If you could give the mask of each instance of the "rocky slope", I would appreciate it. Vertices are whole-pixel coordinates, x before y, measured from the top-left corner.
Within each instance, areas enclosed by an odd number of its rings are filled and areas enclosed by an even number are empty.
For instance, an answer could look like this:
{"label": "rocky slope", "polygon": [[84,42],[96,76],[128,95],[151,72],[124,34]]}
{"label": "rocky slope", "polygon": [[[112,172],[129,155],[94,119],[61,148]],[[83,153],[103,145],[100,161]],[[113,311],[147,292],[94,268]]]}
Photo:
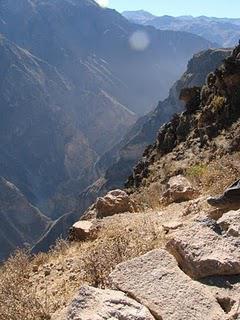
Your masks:
{"label": "rocky slope", "polygon": [[201,36],[210,41],[215,42],[224,47],[232,47],[237,42],[240,37],[240,33],[239,29],[240,21],[239,19],[218,18],[202,16],[198,17],[186,16],[175,17],[171,16],[159,16],[161,17],[154,16],[149,13],[139,10],[141,11],[123,12],[123,15],[128,19],[133,22],[145,25],[150,25],[155,27],[161,30],[165,30],[186,31]]}
{"label": "rocky slope", "polygon": [[45,216],[36,208],[28,202],[28,201],[15,185],[1,177],[0,180],[0,240],[1,244],[0,253],[0,261],[2,261],[8,257],[16,248],[21,248],[33,245],[47,229],[50,224],[50,220]]}
{"label": "rocky slope", "polygon": [[[3,97],[2,112],[6,115],[1,128],[7,132],[1,135],[3,149],[6,177],[12,181],[28,196],[31,188],[31,201],[56,219],[76,206],[76,196],[97,178],[98,174],[94,169],[94,165],[98,158],[120,140],[139,115],[148,111],[160,96],[165,96],[170,85],[183,70],[191,54],[213,44],[200,37],[188,34],[156,30],[150,27],[139,27],[129,22],[115,11],[101,8],[93,1],[81,0],[37,1],[23,0],[16,1],[4,0],[0,2],[0,33],[17,46],[12,49],[5,48],[11,43],[1,39],[1,68],[4,72],[0,93]],[[141,52],[135,43],[138,39],[139,31],[146,45]],[[25,145],[24,151],[19,149],[18,145]],[[13,118],[16,129],[12,130]],[[26,62],[30,59],[35,63]],[[40,108],[40,103],[46,106]],[[49,106],[53,109],[50,113]]]}
{"label": "rocky slope", "polygon": [[[185,104],[186,111],[180,114],[174,115],[173,119],[168,123],[161,127],[156,142],[150,147],[146,151],[142,159],[135,168],[133,173],[126,184],[130,187],[135,186],[139,187],[149,183],[155,179],[161,180],[161,178],[166,179],[165,173],[157,170],[168,165],[168,175],[172,170],[182,172],[192,166],[206,163],[227,155],[238,151],[239,88],[239,57],[240,45],[234,49],[230,57],[226,58],[221,66],[213,72],[209,74],[203,87],[192,87],[180,90],[180,98]],[[148,182],[148,176],[152,176]]]}

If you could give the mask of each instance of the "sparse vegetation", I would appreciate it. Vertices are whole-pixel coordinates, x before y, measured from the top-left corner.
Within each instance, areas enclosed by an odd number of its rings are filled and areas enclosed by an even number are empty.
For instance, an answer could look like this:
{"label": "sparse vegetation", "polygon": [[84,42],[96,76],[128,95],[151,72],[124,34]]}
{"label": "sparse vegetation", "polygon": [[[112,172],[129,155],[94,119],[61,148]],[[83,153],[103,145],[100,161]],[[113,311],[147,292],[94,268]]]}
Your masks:
{"label": "sparse vegetation", "polygon": [[49,316],[46,300],[40,300],[31,284],[30,271],[30,260],[27,252],[17,251],[4,265],[0,270],[0,320],[46,320],[50,319],[50,314]]}
{"label": "sparse vegetation", "polygon": [[199,182],[202,176],[203,176],[207,169],[207,165],[205,164],[198,164],[194,165],[187,169],[186,172],[187,177],[189,177],[191,179],[198,180]]}
{"label": "sparse vegetation", "polygon": [[218,96],[214,96],[213,100],[211,102],[211,106],[215,112],[216,111],[222,109],[226,103],[226,98],[224,97]]}
{"label": "sparse vegetation", "polygon": [[[141,214],[129,214],[117,215],[106,220],[98,238],[93,241],[70,243],[61,239],[57,244],[48,254],[40,254],[35,257],[31,258],[27,252],[18,252],[8,260],[0,270],[0,320],[45,320],[49,319],[50,315],[64,307],[69,302],[80,287],[84,284],[89,284],[103,288],[109,286],[108,279],[108,275],[115,267],[118,264],[129,259],[139,256],[153,249],[163,246],[164,242],[164,236],[161,230],[161,226],[155,218],[150,214],[145,213]],[[49,276],[44,275],[49,268],[51,272]]]}

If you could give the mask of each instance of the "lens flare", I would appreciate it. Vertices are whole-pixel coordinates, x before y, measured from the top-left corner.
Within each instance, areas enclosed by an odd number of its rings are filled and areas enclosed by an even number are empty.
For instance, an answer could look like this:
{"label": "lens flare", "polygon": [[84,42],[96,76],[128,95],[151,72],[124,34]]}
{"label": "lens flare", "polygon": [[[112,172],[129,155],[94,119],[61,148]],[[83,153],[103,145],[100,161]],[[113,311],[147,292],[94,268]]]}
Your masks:
{"label": "lens flare", "polygon": [[141,51],[146,50],[150,43],[149,34],[148,36],[147,32],[139,30],[139,31],[134,32],[131,36],[129,40],[130,45],[132,49],[137,51]]}
{"label": "lens flare", "polygon": [[109,1],[107,0],[98,0],[96,1],[101,7],[105,8],[108,7],[109,3]]}

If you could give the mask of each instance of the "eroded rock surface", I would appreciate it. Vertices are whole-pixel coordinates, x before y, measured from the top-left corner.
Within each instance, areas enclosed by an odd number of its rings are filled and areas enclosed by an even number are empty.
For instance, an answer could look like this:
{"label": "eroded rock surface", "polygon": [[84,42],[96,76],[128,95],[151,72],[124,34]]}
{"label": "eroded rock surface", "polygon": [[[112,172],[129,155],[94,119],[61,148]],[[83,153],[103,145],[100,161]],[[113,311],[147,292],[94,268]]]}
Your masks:
{"label": "eroded rock surface", "polygon": [[108,192],[106,196],[97,198],[97,199],[94,205],[90,207],[90,209],[83,215],[83,219],[86,220],[96,218],[100,219],[105,217],[110,216],[121,213],[128,212],[134,212],[135,203],[131,200],[129,196],[125,191],[117,189],[118,190],[113,190],[109,192]]}
{"label": "eroded rock surface", "polygon": [[174,257],[165,250],[154,250],[142,256],[121,264],[110,274],[110,279],[115,287],[125,292],[147,307],[148,307],[156,319],[177,320],[191,320],[212,319],[210,320],[224,319],[224,312],[213,296],[208,291],[204,286],[194,281],[180,270]]}
{"label": "eroded rock surface", "polygon": [[[221,275],[233,275],[240,274],[240,249],[239,251],[240,242],[239,238],[228,236],[222,232],[220,226],[223,225],[223,222],[219,225],[213,221],[206,219],[206,221],[195,222],[192,226],[189,226],[174,234],[167,245],[167,249],[174,255],[182,269],[191,277],[197,279],[203,278],[208,276]],[[224,218],[228,216],[223,215],[222,222]]]}
{"label": "eroded rock surface", "polygon": [[236,210],[238,211],[229,211],[229,212],[224,214],[218,221],[219,226],[229,235],[233,236],[238,237],[240,236],[240,210]]}
{"label": "eroded rock surface", "polygon": [[96,220],[91,220],[87,221],[81,220],[77,222],[70,228],[69,235],[69,240],[72,241],[81,241],[93,239],[97,237],[97,234],[101,226],[100,225]]}
{"label": "eroded rock surface", "polygon": [[191,200],[195,198],[198,193],[194,188],[188,179],[181,175],[179,175],[170,178],[167,185],[167,189],[163,195],[163,199],[164,201],[169,203],[176,202],[181,202]]}
{"label": "eroded rock surface", "polygon": [[151,314],[148,309],[139,303],[132,299],[122,292],[118,291],[110,290],[103,290],[87,286],[81,288],[79,292],[72,303],[69,307],[65,317],[58,318],[58,320],[64,320],[62,319],[71,320],[104,320],[108,319],[125,320],[155,320]]}

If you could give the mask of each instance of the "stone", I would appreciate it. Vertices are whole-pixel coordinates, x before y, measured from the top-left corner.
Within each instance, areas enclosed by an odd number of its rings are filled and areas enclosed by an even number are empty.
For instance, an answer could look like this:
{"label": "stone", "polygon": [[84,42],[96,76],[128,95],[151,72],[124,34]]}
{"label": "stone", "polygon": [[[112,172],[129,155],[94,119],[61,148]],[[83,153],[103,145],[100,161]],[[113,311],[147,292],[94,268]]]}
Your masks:
{"label": "stone", "polygon": [[178,266],[177,262],[172,255],[165,250],[160,249],[156,249],[144,255],[129,261],[120,264],[116,268],[110,275],[110,282],[118,289],[123,291],[148,308],[156,319],[177,320],[199,320],[212,319],[210,320],[224,319],[224,312],[216,300],[202,284],[194,281],[183,272]]}
{"label": "stone", "polygon": [[125,191],[119,190],[113,190],[108,193],[105,197],[99,197],[97,200],[95,205],[97,213],[97,218],[101,218],[106,216],[110,216],[115,214],[127,212],[132,212],[134,211],[134,207],[133,203],[128,195]]}
{"label": "stone", "polygon": [[240,236],[240,210],[236,211],[230,211],[226,213],[218,220],[218,224],[226,233],[226,234],[231,236],[238,237]]}
{"label": "stone", "polygon": [[168,203],[188,201],[194,199],[198,194],[197,190],[194,189],[192,185],[189,181],[188,179],[181,175],[179,175],[170,178],[167,185],[167,190],[164,192],[163,197],[163,201]]}
{"label": "stone", "polygon": [[77,222],[70,228],[69,235],[69,240],[74,241],[83,241],[93,239],[97,237],[97,234],[100,228],[100,227],[95,220],[81,220]]}
{"label": "stone", "polygon": [[121,320],[154,320],[154,319],[149,310],[141,304],[130,298],[126,294],[122,292],[108,289],[104,290],[87,286],[83,286],[80,290],[73,301],[68,308],[67,312],[65,311],[66,316],[61,315],[61,316],[55,320],[68,320],[104,320],[108,319]]}
{"label": "stone", "polygon": [[105,217],[127,212],[134,212],[135,210],[135,203],[134,203],[126,192],[122,190],[116,189],[118,190],[113,190],[109,192],[103,197],[101,197],[97,198],[96,202],[83,214],[82,219],[82,220],[86,220],[101,219]]}
{"label": "stone", "polygon": [[46,269],[44,272],[45,277],[46,276],[49,276],[51,273],[51,269]]}
{"label": "stone", "polygon": [[182,227],[183,225],[183,223],[178,221],[169,221],[171,222],[167,222],[163,224],[162,223],[162,227],[164,231],[166,234],[173,230],[175,230]]}
{"label": "stone", "polygon": [[34,273],[37,273],[39,269],[38,265],[33,265],[32,270]]}
{"label": "stone", "polygon": [[196,222],[192,225],[182,229],[181,231],[176,231],[166,245],[168,251],[173,254],[184,272],[194,279],[200,279],[208,276],[227,275],[235,275],[240,274],[240,242],[239,238],[229,237],[222,235],[221,232],[220,226],[214,222],[208,221]]}

